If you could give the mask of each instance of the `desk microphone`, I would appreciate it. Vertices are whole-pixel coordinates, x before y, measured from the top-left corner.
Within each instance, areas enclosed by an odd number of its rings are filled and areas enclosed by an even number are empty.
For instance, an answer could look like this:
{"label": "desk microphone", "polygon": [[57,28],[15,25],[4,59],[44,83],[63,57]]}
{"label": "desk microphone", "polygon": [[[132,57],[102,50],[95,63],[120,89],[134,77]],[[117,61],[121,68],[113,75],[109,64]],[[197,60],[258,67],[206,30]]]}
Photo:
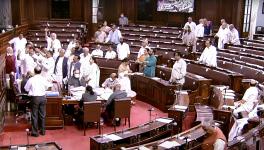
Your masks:
{"label": "desk microphone", "polygon": [[149,122],[151,122],[151,112],[154,111],[154,108],[152,107],[148,109],[149,113]]}
{"label": "desk microphone", "polygon": [[27,148],[29,145],[29,129],[27,127],[26,131],[27,137]]}

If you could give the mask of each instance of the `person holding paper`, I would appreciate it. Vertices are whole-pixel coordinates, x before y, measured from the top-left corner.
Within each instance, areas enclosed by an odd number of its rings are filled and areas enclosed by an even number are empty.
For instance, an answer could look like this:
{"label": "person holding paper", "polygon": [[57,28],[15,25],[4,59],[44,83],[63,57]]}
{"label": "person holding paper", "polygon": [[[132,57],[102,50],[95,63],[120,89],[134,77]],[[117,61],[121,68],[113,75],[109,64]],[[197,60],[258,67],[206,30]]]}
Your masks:
{"label": "person holding paper", "polygon": [[119,83],[117,78],[117,74],[116,73],[112,73],[109,78],[106,79],[102,85],[103,88],[107,88],[112,89],[116,86],[115,85]]}

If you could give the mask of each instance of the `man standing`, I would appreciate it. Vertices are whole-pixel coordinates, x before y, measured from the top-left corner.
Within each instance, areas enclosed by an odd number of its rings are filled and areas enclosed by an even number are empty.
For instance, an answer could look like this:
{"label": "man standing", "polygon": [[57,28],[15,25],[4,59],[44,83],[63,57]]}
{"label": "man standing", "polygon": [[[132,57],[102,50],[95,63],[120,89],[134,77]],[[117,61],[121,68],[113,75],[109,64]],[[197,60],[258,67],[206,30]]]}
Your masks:
{"label": "man standing", "polygon": [[31,136],[38,137],[39,135],[38,130],[39,128],[37,127],[40,127],[40,133],[41,135],[45,135],[45,126],[46,108],[46,104],[47,102],[45,94],[47,89],[51,86],[47,81],[46,78],[40,75],[41,73],[41,67],[36,67],[34,70],[35,74],[36,75],[29,79],[24,88],[28,93],[29,97],[30,95],[32,99],[31,101],[32,117],[32,129]]}
{"label": "man standing", "polygon": [[54,58],[58,58],[57,57],[59,54],[59,49],[63,47],[61,47],[61,42],[57,39],[57,35],[55,33],[51,33],[50,37],[49,38],[47,31],[48,33],[49,29],[45,28],[45,38],[47,42],[47,50],[49,50],[53,52],[54,56]]}
{"label": "man standing", "polygon": [[64,56],[65,52],[65,50],[64,49],[60,49],[59,54],[59,55],[56,59],[55,64],[54,73],[56,77],[56,81],[60,83],[62,86],[63,81],[62,83],[63,80],[66,81],[68,73],[68,58]]}
{"label": "man standing", "polygon": [[205,43],[206,48],[204,50],[199,59],[199,63],[200,62],[204,64],[209,66],[216,67],[217,65],[217,57],[216,59],[217,53],[216,49],[212,44],[211,46],[211,41],[209,40],[208,39]]}
{"label": "man standing", "polygon": [[125,14],[121,13],[119,20],[119,25],[123,27],[124,25],[128,25],[128,18],[123,15]]}
{"label": "man standing", "polygon": [[223,23],[220,28],[216,35],[214,36],[217,37],[218,37],[218,48],[220,49],[224,48],[224,43],[225,45],[228,41],[228,36],[229,32],[227,23]]}
{"label": "man standing", "polygon": [[230,23],[229,27],[230,33],[229,31],[228,38],[228,42],[231,44],[236,45],[240,45],[239,34],[237,30],[232,23],[231,25]]}
{"label": "man standing", "polygon": [[53,53],[51,51],[47,51],[46,54],[46,59],[45,59],[38,64],[41,66],[42,66],[42,71],[41,75],[49,80],[51,80],[51,77],[54,71],[55,62],[53,58]]}
{"label": "man standing", "polygon": [[196,37],[204,37],[204,19],[200,19],[199,22],[199,23],[196,27],[195,33]]}
{"label": "man standing", "polygon": [[195,32],[196,28],[196,23],[192,21],[192,17],[188,17],[188,22],[186,22],[186,25],[185,23],[184,28],[187,28],[185,27],[190,26],[192,32]]}
{"label": "man standing", "polygon": [[108,42],[112,43],[116,45],[120,43],[119,39],[122,37],[121,33],[119,29],[117,29],[116,25],[112,25],[112,29],[109,33],[107,38],[106,39],[105,43],[109,43]]}
{"label": "man standing", "polygon": [[183,85],[185,81],[186,69],[187,67],[186,63],[181,57],[179,53],[175,53],[175,60],[176,60],[173,66],[170,80],[168,81],[171,83],[175,83]]}
{"label": "man standing", "polygon": [[152,49],[148,49],[147,47],[147,50],[149,55],[150,56],[146,58],[145,62],[144,75],[148,77],[154,77],[155,75],[156,62],[157,62],[156,56],[153,54],[153,50]]}
{"label": "man standing", "polygon": [[70,68],[68,76],[68,78],[72,77],[74,74],[74,70],[80,70],[81,66],[80,60],[80,56],[79,55],[75,55],[73,59],[73,62],[71,62],[70,67],[68,68]]}
{"label": "man standing", "polygon": [[129,44],[128,46],[128,44],[123,42],[123,38],[120,38],[120,42],[117,46],[117,50],[118,58],[119,60],[123,60],[124,58],[128,58],[130,54]]}
{"label": "man standing", "polygon": [[25,50],[26,45],[27,41],[24,37],[22,33],[20,33],[19,36],[14,38],[7,43],[12,44],[14,45],[13,49],[14,47],[14,55],[17,57],[18,52],[21,51],[19,52],[24,52]]}
{"label": "man standing", "polygon": [[195,53],[196,49],[196,39],[195,34],[191,29],[189,25],[188,24],[184,30],[182,38],[182,42],[188,46],[192,46],[192,51],[194,51]]}

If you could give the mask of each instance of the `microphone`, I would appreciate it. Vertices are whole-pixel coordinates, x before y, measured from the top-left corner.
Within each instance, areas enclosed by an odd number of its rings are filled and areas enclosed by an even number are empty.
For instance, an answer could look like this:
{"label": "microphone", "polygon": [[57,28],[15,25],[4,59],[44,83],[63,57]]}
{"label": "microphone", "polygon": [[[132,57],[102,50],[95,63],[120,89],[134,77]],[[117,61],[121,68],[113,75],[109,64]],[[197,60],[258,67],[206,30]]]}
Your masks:
{"label": "microphone", "polygon": [[151,122],[151,112],[154,111],[154,108],[152,107],[148,109],[149,113],[149,122]]}
{"label": "microphone", "polygon": [[154,111],[154,108],[152,107],[153,108],[149,108],[148,111]]}

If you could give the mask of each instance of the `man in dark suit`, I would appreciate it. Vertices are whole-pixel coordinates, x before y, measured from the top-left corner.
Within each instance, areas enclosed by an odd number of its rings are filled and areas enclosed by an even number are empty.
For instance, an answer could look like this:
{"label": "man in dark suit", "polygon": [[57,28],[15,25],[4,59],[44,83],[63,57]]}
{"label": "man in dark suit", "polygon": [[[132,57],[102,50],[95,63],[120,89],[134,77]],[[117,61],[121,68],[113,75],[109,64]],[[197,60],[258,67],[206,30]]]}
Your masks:
{"label": "man in dark suit", "polygon": [[81,66],[80,60],[80,56],[79,55],[75,55],[71,64],[70,65],[69,76],[67,77],[71,78],[74,74],[73,73],[74,70],[80,70]]}
{"label": "man in dark suit", "polygon": [[[121,86],[120,84],[116,84],[114,88],[114,92],[112,93],[108,99],[108,101],[106,103],[106,107],[105,111],[106,117],[105,119],[109,119],[113,113],[114,109],[114,100],[116,99],[120,99],[125,98],[127,97],[127,93],[126,92],[121,90]],[[120,125],[121,120],[119,119],[121,118],[115,118],[116,120],[116,124],[117,126]]]}
{"label": "man in dark suit", "polygon": [[56,77],[57,82],[58,82],[62,85],[63,82],[61,81],[65,80],[68,74],[68,58],[64,56],[65,52],[65,50],[64,49],[60,49],[59,51],[59,55],[56,60],[55,62],[54,73]]}

